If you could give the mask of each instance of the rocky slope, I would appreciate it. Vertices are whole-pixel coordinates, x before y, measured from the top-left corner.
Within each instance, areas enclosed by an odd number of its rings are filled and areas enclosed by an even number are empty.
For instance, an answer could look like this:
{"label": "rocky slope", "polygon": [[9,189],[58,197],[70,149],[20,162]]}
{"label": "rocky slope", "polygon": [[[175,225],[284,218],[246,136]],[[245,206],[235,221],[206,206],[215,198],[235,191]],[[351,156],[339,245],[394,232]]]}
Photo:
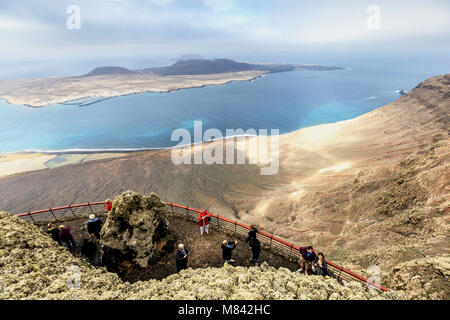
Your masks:
{"label": "rocky slope", "polygon": [[160,281],[153,280],[131,284],[122,282],[116,274],[109,273],[104,269],[96,269],[83,260],[74,257],[64,248],[59,246],[46,235],[41,233],[35,226],[5,212],[0,212],[0,299],[228,299],[232,300],[237,299],[399,299],[405,297],[399,292],[381,293],[355,282],[341,285],[335,279],[312,276],[307,277],[298,273],[292,273],[287,269],[276,269],[265,264],[260,267],[249,268],[226,266],[222,268],[188,269]]}
{"label": "rocky slope", "polygon": [[[317,246],[328,248],[329,255],[351,268],[364,274],[368,266],[377,265],[382,270],[382,283],[391,288],[405,290],[410,298],[439,299],[448,299],[450,294],[449,276],[450,270],[450,249],[448,245],[450,225],[449,207],[450,157],[449,140],[425,147],[420,151],[393,165],[370,170],[362,170],[349,182],[337,186],[325,197],[317,195],[305,200],[305,204],[312,212],[327,209],[335,218],[327,218],[331,225],[305,235]],[[340,222],[344,226],[335,230],[328,229]],[[327,231],[335,232],[336,236],[328,235]]]}

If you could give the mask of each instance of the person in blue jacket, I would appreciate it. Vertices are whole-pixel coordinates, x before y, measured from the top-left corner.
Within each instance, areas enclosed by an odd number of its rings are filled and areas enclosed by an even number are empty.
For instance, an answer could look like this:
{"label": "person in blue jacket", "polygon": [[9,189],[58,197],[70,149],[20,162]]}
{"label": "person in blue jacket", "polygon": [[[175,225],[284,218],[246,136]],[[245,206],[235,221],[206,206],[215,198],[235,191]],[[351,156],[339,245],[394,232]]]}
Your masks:
{"label": "person in blue jacket", "polygon": [[232,258],[232,251],[236,248],[237,242],[237,240],[233,242],[232,241],[224,240],[221,247],[222,249],[222,254],[224,262],[227,264],[234,262],[234,261]]}
{"label": "person in blue jacket", "polygon": [[89,234],[94,234],[98,240],[99,238],[100,240],[100,230],[101,232],[103,222],[98,218],[96,218],[94,214],[91,214],[89,217],[90,219],[87,224],[87,230]]}

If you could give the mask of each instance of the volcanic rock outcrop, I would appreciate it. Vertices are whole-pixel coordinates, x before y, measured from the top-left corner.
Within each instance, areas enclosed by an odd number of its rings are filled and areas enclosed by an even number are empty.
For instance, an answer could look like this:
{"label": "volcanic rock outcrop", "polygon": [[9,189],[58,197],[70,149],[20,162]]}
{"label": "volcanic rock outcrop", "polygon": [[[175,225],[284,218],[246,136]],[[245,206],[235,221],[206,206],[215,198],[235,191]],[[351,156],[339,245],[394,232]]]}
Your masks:
{"label": "volcanic rock outcrop", "polygon": [[407,292],[408,298],[419,299],[448,300],[450,293],[450,286],[449,282],[450,276],[450,254],[443,254],[435,256],[417,259],[405,262],[395,266],[388,276],[389,277],[388,284],[393,288]]}
{"label": "volcanic rock outcrop", "polygon": [[276,269],[264,263],[259,267],[235,267],[227,265],[221,268],[187,269],[161,280],[139,281],[135,283],[122,282],[117,274],[109,272],[104,268],[96,268],[70,253],[65,247],[60,246],[46,234],[42,233],[35,225],[0,210],[0,299],[173,299],[223,299],[227,300],[246,299],[400,299],[405,297],[400,293],[394,291],[383,293],[356,282],[340,283],[334,278],[315,276],[307,276],[284,268]]}
{"label": "volcanic rock outcrop", "polygon": [[136,264],[142,267],[147,267],[149,259],[155,251],[157,242],[168,234],[168,221],[166,217],[167,210],[165,205],[155,193],[145,196],[135,192],[127,191],[114,199],[111,210],[101,231],[101,243],[104,245],[120,251],[125,256],[131,256]]}

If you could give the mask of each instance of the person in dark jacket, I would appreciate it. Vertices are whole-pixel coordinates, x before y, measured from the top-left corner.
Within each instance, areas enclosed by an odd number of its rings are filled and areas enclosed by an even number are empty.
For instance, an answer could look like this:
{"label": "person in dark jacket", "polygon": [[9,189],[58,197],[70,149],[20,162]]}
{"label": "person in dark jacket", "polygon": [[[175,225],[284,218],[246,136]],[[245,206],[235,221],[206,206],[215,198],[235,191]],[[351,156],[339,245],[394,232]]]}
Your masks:
{"label": "person in dark jacket", "polygon": [[114,272],[116,271],[119,260],[118,261],[118,256],[113,248],[107,247],[103,245],[100,250],[101,260],[101,265],[106,267],[109,272]]}
{"label": "person in dark jacket", "polygon": [[257,228],[253,225],[251,225],[248,234],[247,239],[246,237],[245,242],[249,242],[250,240],[250,243],[252,239],[256,239],[257,237],[256,235],[258,232]]}
{"label": "person in dark jacket", "polygon": [[232,258],[232,251],[235,249],[238,242],[235,240],[234,242],[226,240],[224,240],[221,247],[222,249],[222,253],[223,259],[225,263],[231,263],[235,261]]}
{"label": "person in dark jacket", "polygon": [[176,255],[176,264],[177,272],[179,272],[181,270],[187,269],[188,257],[189,253],[182,243],[181,242],[178,246],[178,249]]}
{"label": "person in dark jacket", "polygon": [[91,214],[89,217],[90,219],[87,224],[87,230],[89,234],[93,234],[98,238],[96,239],[100,239],[100,230],[101,232],[103,222],[98,218],[96,218],[94,214]]}
{"label": "person in dark jacket", "polygon": [[[85,238],[81,247],[81,253],[87,257],[91,262],[92,264],[97,265],[97,258],[96,260],[97,254],[97,245],[93,239]],[[92,237],[91,235],[90,238]]]}
{"label": "person in dark jacket", "polygon": [[51,235],[51,238],[55,241],[61,246],[62,245],[60,240],[59,237],[60,230],[55,226],[51,223],[46,227],[48,227],[46,232]]}
{"label": "person in dark jacket", "polygon": [[59,233],[59,238],[60,242],[64,242],[68,248],[69,250],[73,250],[73,249],[76,245],[72,235],[69,227],[65,227],[64,225],[60,225],[59,228],[60,232]]}
{"label": "person in dark jacket", "polygon": [[317,275],[325,276],[329,275],[327,267],[327,264],[324,256],[323,253],[319,252],[313,262],[313,266],[315,269],[316,276]]}
{"label": "person in dark jacket", "polygon": [[252,262],[257,262],[255,263],[259,264],[259,257],[261,250],[260,242],[258,239],[254,238],[255,239],[250,240],[250,248],[252,252],[252,256],[249,260]]}
{"label": "person in dark jacket", "polygon": [[296,271],[302,272],[303,270],[307,276],[308,274],[308,270],[312,269],[312,263],[314,260],[316,256],[312,246],[307,246],[309,247],[300,247],[299,251],[300,251],[302,257],[299,259],[299,263],[301,268]]}

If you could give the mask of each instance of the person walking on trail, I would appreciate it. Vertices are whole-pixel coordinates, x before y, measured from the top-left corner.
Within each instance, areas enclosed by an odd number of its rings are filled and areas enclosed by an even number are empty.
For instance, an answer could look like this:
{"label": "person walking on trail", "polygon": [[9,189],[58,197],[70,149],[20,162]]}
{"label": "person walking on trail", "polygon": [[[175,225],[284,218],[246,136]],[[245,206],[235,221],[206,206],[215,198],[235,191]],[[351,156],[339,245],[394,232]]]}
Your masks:
{"label": "person walking on trail", "polygon": [[51,223],[49,223],[47,227],[47,233],[50,234],[51,238],[55,241],[61,246],[62,245],[59,236],[60,231],[55,225]]}
{"label": "person walking on trail", "polygon": [[205,231],[207,235],[208,233],[209,235],[209,223],[210,217],[209,213],[205,210],[201,212],[200,212],[198,216],[198,224],[200,228],[200,233],[202,236]]}
{"label": "person walking on trail", "polygon": [[59,234],[59,238],[60,242],[64,242],[70,251],[73,250],[73,249],[76,245],[72,235],[69,227],[65,227],[64,225],[61,225],[58,227],[60,231]]}
{"label": "person walking on trail", "polygon": [[105,210],[109,213],[111,211],[112,207],[112,203],[110,199],[107,199],[106,201]]}
{"label": "person walking on trail", "polygon": [[315,271],[316,275],[326,276],[329,275],[328,269],[327,268],[327,264],[323,253],[319,252],[313,262],[313,268],[315,268]]}
{"label": "person walking on trail", "polygon": [[187,269],[188,257],[189,253],[187,249],[183,246],[185,245],[181,243],[178,245],[178,249],[176,255],[176,266],[177,272],[181,271],[182,270]]}
{"label": "person walking on trail", "polygon": [[222,249],[222,254],[224,262],[227,264],[234,262],[235,262],[232,258],[232,251],[235,249],[238,242],[235,240],[234,242],[226,240],[224,240],[221,247]]}
{"label": "person walking on trail", "polygon": [[256,227],[257,226],[252,225],[250,225],[250,227],[247,238],[246,237],[245,242],[250,242],[248,241],[252,242],[250,241],[257,238],[257,236],[258,231]]}
{"label": "person walking on trail", "polygon": [[309,247],[300,247],[299,251],[300,251],[302,257],[299,259],[300,269],[296,271],[301,272],[305,272],[305,275],[308,275],[308,270],[312,270],[312,263],[314,260],[316,256],[312,246],[307,246]]}
{"label": "person walking on trail", "polygon": [[94,234],[98,240],[99,238],[100,240],[100,230],[101,232],[103,222],[93,214],[92,213],[89,217],[90,219],[87,224],[87,232],[90,234]]}
{"label": "person walking on trail", "polygon": [[250,240],[250,248],[252,252],[252,256],[249,260],[252,262],[256,262],[258,265],[260,262],[259,257],[261,250],[260,242],[256,237]]}

